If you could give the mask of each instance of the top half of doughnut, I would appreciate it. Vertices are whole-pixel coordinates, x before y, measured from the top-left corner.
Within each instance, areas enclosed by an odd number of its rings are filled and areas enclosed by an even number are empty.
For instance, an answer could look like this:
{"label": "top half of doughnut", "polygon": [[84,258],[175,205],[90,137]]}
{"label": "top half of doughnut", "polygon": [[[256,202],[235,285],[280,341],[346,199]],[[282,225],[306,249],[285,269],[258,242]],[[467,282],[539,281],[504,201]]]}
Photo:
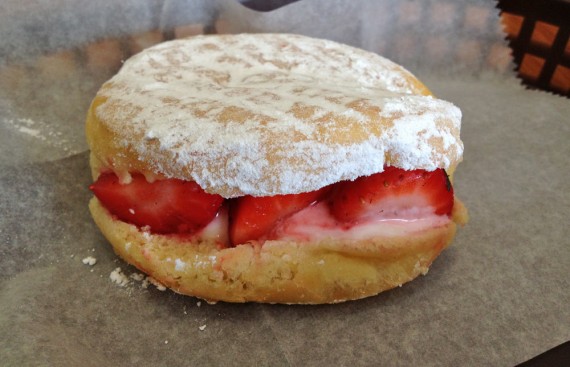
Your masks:
{"label": "top half of doughnut", "polygon": [[461,111],[451,103],[434,98],[423,84],[402,67],[375,54],[334,42],[287,34],[241,34],[237,35],[207,35],[166,42],[141,52],[125,62],[119,73],[103,85],[92,103],[87,119],[87,136],[97,170],[112,169],[128,181],[128,172],[138,171],[150,178],[177,178],[196,181],[205,190],[228,198],[245,195],[264,196],[312,191],[341,180],[348,180],[382,171],[385,164],[407,169],[453,168],[462,159],[463,147],[460,137]]}

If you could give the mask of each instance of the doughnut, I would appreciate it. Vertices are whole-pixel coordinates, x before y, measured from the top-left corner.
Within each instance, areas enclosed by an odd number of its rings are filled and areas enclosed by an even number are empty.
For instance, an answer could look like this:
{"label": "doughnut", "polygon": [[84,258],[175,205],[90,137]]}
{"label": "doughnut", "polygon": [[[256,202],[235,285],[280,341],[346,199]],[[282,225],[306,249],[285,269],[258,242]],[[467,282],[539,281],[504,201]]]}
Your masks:
{"label": "doughnut", "polygon": [[120,257],[174,291],[210,301],[304,304],[334,303],[368,297],[403,284],[426,272],[433,261],[453,240],[457,225],[467,223],[467,211],[452,189],[453,174],[464,153],[460,136],[461,112],[454,104],[438,99],[408,70],[376,54],[327,40],[289,34],[240,34],[236,35],[203,35],[165,42],[145,50],[126,61],[119,72],[101,87],[87,112],[86,135],[89,144],[94,196],[88,204],[95,222]]}

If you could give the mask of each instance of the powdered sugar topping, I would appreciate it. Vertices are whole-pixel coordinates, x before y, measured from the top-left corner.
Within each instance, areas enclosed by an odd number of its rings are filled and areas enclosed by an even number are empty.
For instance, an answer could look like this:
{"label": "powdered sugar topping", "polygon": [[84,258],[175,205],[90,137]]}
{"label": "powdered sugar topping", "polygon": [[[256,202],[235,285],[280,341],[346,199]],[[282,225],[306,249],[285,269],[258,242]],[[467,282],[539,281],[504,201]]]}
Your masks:
{"label": "powdered sugar topping", "polygon": [[418,94],[420,90],[409,73],[399,66],[377,55],[333,42],[292,35],[245,35],[203,36],[167,42],[142,52],[126,62],[121,70],[98,94],[106,100],[96,110],[97,115],[117,136],[116,145],[134,151],[138,159],[149,164],[153,170],[165,176],[193,180],[205,189],[229,197],[251,194],[260,196],[311,191],[332,183],[382,171],[384,164],[432,170],[438,167],[446,168],[460,160],[463,148],[459,135],[461,112],[450,103]]}

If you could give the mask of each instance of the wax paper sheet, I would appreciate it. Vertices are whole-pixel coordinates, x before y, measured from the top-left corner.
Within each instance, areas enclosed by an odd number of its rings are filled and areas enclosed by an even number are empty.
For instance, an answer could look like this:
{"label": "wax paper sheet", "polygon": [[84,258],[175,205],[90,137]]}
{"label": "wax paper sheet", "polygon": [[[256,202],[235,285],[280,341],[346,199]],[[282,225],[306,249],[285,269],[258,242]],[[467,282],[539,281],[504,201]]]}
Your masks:
{"label": "wax paper sheet", "polygon": [[[515,365],[570,339],[570,232],[567,224],[570,211],[570,143],[570,101],[544,92],[525,90],[514,77],[496,9],[488,1],[344,1],[304,0],[267,13],[256,13],[233,1],[17,1],[0,3],[0,364],[8,366],[133,366],[256,365],[280,366],[379,365],[402,366]],[[470,210],[471,221],[459,231],[453,245],[436,260],[426,276],[378,296],[337,305],[299,306],[218,303],[214,305],[157,288],[138,276],[138,272],[117,258],[90,218],[88,208],[90,175],[83,126],[86,109],[99,86],[119,68],[122,60],[143,47],[172,38],[198,33],[239,32],[292,32],[333,39],[378,52],[406,66],[420,77],[439,97],[452,101],[463,110],[462,138],[465,144],[464,160],[456,172],[455,191]],[[128,278],[121,286],[109,277],[120,273]]]}

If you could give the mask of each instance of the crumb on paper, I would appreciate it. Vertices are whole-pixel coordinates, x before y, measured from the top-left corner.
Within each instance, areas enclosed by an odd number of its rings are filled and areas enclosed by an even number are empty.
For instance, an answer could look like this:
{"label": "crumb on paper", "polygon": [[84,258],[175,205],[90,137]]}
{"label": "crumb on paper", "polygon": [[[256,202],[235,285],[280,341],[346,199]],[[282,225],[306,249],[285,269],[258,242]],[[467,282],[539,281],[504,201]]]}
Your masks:
{"label": "crumb on paper", "polygon": [[97,259],[91,256],[89,256],[82,259],[82,263],[86,265],[92,266],[96,264],[97,263]]}
{"label": "crumb on paper", "polygon": [[206,324],[199,326],[199,330],[201,331],[204,331],[206,327]]}
{"label": "crumb on paper", "polygon": [[42,133],[41,129],[33,128],[33,127],[38,125],[34,120],[26,118],[4,120],[5,123],[10,125],[22,134],[26,134],[32,137],[37,138],[44,141],[47,140],[46,135]]}
{"label": "crumb on paper", "polygon": [[44,139],[45,139],[40,130],[36,129],[27,128],[27,127],[22,126],[18,128],[21,133],[24,133],[37,138]]}
{"label": "crumb on paper", "polygon": [[165,286],[155,279],[149,276],[149,277],[146,278],[149,282],[155,286],[159,291],[165,291],[166,289],[166,287]]}
{"label": "crumb on paper", "polygon": [[196,303],[197,307],[200,307],[201,305],[201,301],[199,301]]}
{"label": "crumb on paper", "polygon": [[149,281],[147,277],[145,277],[142,281],[141,286],[143,289],[147,289],[149,284]]}
{"label": "crumb on paper", "polygon": [[130,278],[136,281],[141,282],[144,280],[145,276],[144,274],[138,273],[134,273],[130,275]]}
{"label": "crumb on paper", "polygon": [[57,124],[50,124],[49,122],[41,121],[35,121],[29,118],[20,118],[16,119],[3,119],[4,126],[8,126],[19,133],[29,137],[48,144],[53,147],[61,148],[67,152],[72,150],[71,144],[69,140],[63,138],[63,133],[60,131],[54,130],[54,127],[57,127]]}
{"label": "crumb on paper", "polygon": [[116,269],[112,271],[109,277],[114,283],[122,287],[126,286],[129,282],[129,278],[123,273],[120,267],[117,267]]}
{"label": "crumb on paper", "polygon": [[114,283],[122,287],[123,287],[134,282],[140,282],[141,288],[146,289],[148,288],[149,284],[151,284],[155,286],[157,290],[162,291],[166,291],[167,287],[154,278],[141,273],[135,272],[129,275],[125,274],[120,267],[118,267],[112,271],[109,277]]}
{"label": "crumb on paper", "polygon": [[168,340],[166,340],[165,339],[164,344],[168,344]]}

